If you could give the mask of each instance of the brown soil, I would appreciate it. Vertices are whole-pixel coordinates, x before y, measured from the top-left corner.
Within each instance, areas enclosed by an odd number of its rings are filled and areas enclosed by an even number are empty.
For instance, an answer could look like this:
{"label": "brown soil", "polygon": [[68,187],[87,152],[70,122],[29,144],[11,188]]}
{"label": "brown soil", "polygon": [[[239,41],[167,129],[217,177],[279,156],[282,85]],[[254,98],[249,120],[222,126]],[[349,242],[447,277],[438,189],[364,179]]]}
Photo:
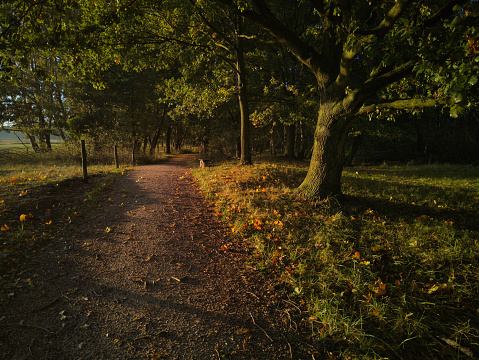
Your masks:
{"label": "brown soil", "polygon": [[[113,185],[99,208],[73,222],[73,228],[58,233],[48,242],[28,253],[25,267],[15,275],[15,280],[0,299],[0,358],[5,359],[227,359],[314,359],[314,351],[300,336],[293,316],[298,310],[294,304],[277,296],[272,282],[247,264],[247,248],[237,239],[229,238],[227,230],[205,203],[185,165],[192,156],[180,156],[164,164],[138,167],[129,172]],[[62,201],[62,192],[51,195],[50,201]]]}

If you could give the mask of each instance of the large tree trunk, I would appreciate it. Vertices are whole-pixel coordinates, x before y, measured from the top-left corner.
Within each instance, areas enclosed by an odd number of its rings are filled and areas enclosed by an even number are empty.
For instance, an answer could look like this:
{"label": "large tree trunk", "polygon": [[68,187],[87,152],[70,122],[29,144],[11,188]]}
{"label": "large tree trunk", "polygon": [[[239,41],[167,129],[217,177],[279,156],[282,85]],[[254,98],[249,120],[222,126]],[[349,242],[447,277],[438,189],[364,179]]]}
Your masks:
{"label": "large tree trunk", "polygon": [[345,160],[344,149],[345,142],[350,128],[351,122],[346,120],[343,115],[345,112],[341,106],[340,102],[330,102],[321,104],[318,116],[318,120],[314,137],[313,151],[309,169],[306,177],[298,189],[300,193],[311,199],[325,199],[329,197],[338,196],[342,195],[341,188],[341,176]]}

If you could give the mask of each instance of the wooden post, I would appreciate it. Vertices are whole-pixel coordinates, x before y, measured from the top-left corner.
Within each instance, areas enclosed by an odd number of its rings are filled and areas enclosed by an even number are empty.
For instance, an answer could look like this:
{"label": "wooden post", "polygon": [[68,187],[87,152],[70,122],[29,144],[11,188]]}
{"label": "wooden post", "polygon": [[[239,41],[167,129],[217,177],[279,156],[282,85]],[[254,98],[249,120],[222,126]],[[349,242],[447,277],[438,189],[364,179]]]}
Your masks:
{"label": "wooden post", "polygon": [[118,151],[118,149],[116,143],[114,146],[114,155],[116,168],[119,168]]}
{"label": "wooden post", "polygon": [[82,160],[83,176],[83,180],[86,181],[88,180],[87,169],[87,158],[86,149],[85,140],[81,140],[81,146]]}

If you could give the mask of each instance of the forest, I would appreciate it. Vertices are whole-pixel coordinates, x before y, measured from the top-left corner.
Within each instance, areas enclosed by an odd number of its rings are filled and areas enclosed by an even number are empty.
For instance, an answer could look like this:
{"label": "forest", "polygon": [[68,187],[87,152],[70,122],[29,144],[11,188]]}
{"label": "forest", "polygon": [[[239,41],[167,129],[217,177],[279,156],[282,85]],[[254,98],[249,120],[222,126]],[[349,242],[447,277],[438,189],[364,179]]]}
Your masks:
{"label": "forest", "polygon": [[[3,0],[0,5],[0,130],[20,142],[16,149],[0,140],[0,358],[127,358],[132,359],[201,358],[334,359],[475,359],[479,353],[479,225],[479,127],[478,104],[479,49],[479,1],[472,0]],[[88,145],[89,176],[80,177],[80,140]],[[113,149],[119,149],[121,165],[113,166]],[[198,158],[210,165],[199,169]]]}
{"label": "forest", "polygon": [[357,162],[477,163],[478,145],[477,89],[479,40],[477,22],[477,1],[302,1],[229,0],[207,1],[119,1],[31,0],[2,2],[0,13],[0,87],[2,127],[25,133],[35,152],[51,151],[50,136],[55,135],[65,139],[86,138],[97,149],[117,144],[132,151],[154,154],[161,144],[167,153],[188,143],[200,147],[203,152],[213,152],[239,158],[241,164],[251,164],[253,154],[266,153],[307,160],[311,166],[298,191],[310,198],[324,198],[341,193],[340,178],[344,166]]}

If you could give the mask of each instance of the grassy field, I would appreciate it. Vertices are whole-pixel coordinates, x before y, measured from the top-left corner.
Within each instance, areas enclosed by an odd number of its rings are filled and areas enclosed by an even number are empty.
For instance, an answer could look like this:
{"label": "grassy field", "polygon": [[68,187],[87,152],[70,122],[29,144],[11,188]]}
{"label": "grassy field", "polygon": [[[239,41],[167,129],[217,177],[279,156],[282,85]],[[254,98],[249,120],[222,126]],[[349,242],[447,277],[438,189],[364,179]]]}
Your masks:
{"label": "grassy field", "polygon": [[[33,150],[30,142],[25,140],[24,139],[23,143],[18,140],[12,139],[7,140],[3,139],[0,139],[0,149],[22,149],[26,151],[28,147],[29,152]],[[54,147],[63,144],[63,140],[53,140],[51,141],[52,147]]]}
{"label": "grassy field", "polygon": [[119,170],[111,165],[92,165],[88,167],[89,181],[84,183],[81,165],[76,156],[71,155],[70,150],[59,148],[53,152],[36,154],[32,153],[27,156],[24,152],[0,152],[0,157],[5,156],[4,161],[0,161],[0,289],[3,293],[9,286],[10,282],[15,280],[15,274],[28,260],[28,254],[31,249],[46,245],[61,232],[68,231],[70,225],[76,217],[81,216],[90,206],[94,206],[97,200],[117,177],[121,175],[130,166],[122,166]]}
{"label": "grassy field", "polygon": [[308,326],[310,331],[309,341],[330,349],[332,358],[351,359],[467,359],[479,355],[479,167],[443,165],[423,166],[388,166],[348,168],[343,175],[343,191],[347,198],[342,205],[333,200],[313,204],[298,197],[294,191],[306,174],[307,164],[257,159],[253,167],[239,167],[234,163],[226,163],[194,172],[208,200],[216,206],[218,214],[230,226],[232,235],[245,242],[252,252],[252,266],[277,279],[279,291],[292,306],[285,319],[293,326]]}

